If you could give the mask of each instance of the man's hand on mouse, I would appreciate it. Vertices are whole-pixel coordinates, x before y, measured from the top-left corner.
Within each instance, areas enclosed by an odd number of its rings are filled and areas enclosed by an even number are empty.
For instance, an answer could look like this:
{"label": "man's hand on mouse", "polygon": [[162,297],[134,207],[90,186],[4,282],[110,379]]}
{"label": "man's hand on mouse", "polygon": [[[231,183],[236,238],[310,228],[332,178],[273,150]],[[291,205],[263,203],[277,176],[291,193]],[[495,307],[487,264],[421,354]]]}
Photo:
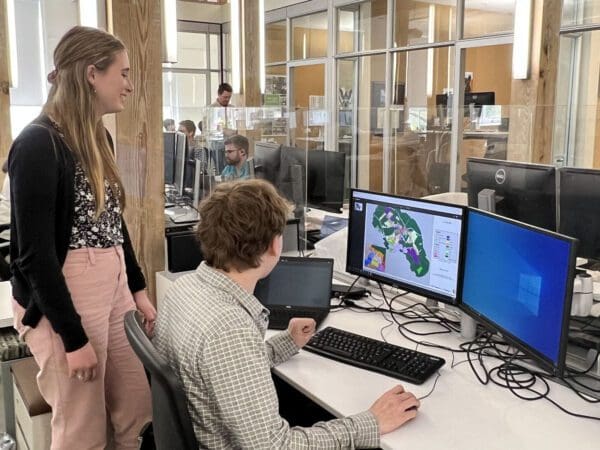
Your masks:
{"label": "man's hand on mouse", "polygon": [[408,421],[414,418],[417,414],[421,402],[411,393],[405,391],[402,385],[398,385],[386,392],[378,399],[374,403],[369,410],[376,417],[381,435],[391,432],[398,428]]}
{"label": "man's hand on mouse", "polygon": [[311,338],[314,335],[316,327],[316,323],[314,319],[306,318],[292,318],[289,323],[288,330],[295,344],[301,349]]}

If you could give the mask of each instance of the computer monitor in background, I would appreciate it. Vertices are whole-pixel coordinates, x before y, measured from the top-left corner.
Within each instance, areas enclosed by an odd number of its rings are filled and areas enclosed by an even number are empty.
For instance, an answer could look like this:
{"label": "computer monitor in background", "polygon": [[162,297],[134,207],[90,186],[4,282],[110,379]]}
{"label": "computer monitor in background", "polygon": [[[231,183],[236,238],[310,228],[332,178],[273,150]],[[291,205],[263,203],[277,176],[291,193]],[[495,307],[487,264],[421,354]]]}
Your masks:
{"label": "computer monitor in background", "polygon": [[558,229],[560,233],[577,238],[580,242],[578,249],[578,256],[593,260],[589,262],[597,266],[600,256],[600,170],[564,167],[558,170],[559,186],[559,199],[558,206],[559,224]]}
{"label": "computer monitor in background", "polygon": [[563,375],[575,264],[576,240],[550,231],[533,227],[482,211],[470,209],[468,213],[468,225],[464,255],[464,273],[460,308],[465,312],[492,330],[501,333],[503,337],[526,353],[545,369],[558,376]]}
{"label": "computer monitor in background", "polygon": [[305,203],[306,171],[306,167],[307,151],[299,148],[293,147],[281,146],[281,152],[280,167],[277,179],[276,186],[282,195],[292,202],[298,207],[303,207]]}
{"label": "computer monitor in background", "polygon": [[169,184],[174,186],[181,196],[184,190],[185,170],[187,146],[187,140],[185,134],[178,132],[163,132],[164,148],[165,180],[165,184]]}
{"label": "computer monitor in background", "polygon": [[556,230],[556,195],[555,166],[477,158],[467,158],[467,177],[469,206],[479,207],[478,197],[482,190],[487,189],[494,192],[485,191],[482,195],[489,194],[487,197],[493,210],[487,207],[483,209],[495,212],[500,215],[551,230]]}
{"label": "computer monitor in background", "polygon": [[452,304],[456,304],[459,299],[461,272],[465,208],[461,207],[419,199],[413,199],[353,189],[351,195],[347,249],[346,271],[351,273],[414,292],[436,300]]}
{"label": "computer monitor in background", "polygon": [[176,132],[163,132],[163,139],[164,161],[164,183],[170,185],[175,185],[176,147]]}
{"label": "computer monitor in background", "polygon": [[482,107],[485,105],[495,105],[495,92],[469,92],[464,94],[464,102],[465,116],[469,114],[470,105],[473,105],[478,116],[480,115]]}
{"label": "computer monitor in background", "polygon": [[254,171],[257,178],[265,179],[273,184],[276,184],[280,167],[281,149],[281,145],[276,143],[262,142],[259,141],[255,143],[253,158],[254,164]]}
{"label": "computer monitor in background", "polygon": [[307,159],[306,189],[307,193],[307,202],[308,206],[315,208],[333,212],[341,212],[343,205],[344,197],[345,153],[340,152],[313,150],[306,153]]}

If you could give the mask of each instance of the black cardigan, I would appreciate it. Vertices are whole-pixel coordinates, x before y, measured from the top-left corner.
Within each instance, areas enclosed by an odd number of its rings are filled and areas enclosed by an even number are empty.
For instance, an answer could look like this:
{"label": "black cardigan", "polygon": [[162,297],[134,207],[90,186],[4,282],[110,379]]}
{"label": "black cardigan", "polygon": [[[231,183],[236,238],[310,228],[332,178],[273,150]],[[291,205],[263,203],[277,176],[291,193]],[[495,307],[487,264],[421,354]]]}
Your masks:
{"label": "black cardigan", "polygon": [[[34,328],[45,315],[55,332],[61,337],[66,351],[71,352],[84,346],[88,341],[79,316],[75,309],[62,271],[69,245],[74,212],[74,186],[75,158],[48,118],[42,115],[26,127],[13,143],[8,157],[11,197],[11,239],[10,246],[12,278],[12,296],[26,311],[21,323]],[[124,253],[129,288],[133,294],[146,288],[144,277],[137,262],[126,226],[123,220]]]}

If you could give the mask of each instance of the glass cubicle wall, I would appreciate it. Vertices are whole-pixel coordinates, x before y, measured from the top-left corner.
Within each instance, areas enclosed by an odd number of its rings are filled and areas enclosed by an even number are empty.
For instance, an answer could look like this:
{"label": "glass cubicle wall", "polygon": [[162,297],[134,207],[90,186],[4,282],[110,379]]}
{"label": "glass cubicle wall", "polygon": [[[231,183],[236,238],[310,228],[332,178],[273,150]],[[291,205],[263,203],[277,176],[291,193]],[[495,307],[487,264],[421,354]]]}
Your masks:
{"label": "glass cubicle wall", "polygon": [[450,41],[455,39],[456,19],[456,1],[417,1],[395,0],[394,32],[393,37],[393,48]]}
{"label": "glass cubicle wall", "polygon": [[351,53],[386,48],[387,12],[387,0],[373,0],[365,2],[343,6],[337,9],[337,21],[338,25],[337,34],[337,53]]}

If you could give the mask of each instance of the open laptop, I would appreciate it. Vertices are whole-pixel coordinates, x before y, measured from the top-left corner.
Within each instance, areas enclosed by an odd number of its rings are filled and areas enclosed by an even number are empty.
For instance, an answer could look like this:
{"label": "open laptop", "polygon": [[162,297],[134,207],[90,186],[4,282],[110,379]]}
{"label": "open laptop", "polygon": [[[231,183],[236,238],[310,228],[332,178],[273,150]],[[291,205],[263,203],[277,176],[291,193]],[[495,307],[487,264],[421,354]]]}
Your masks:
{"label": "open laptop", "polygon": [[255,289],[254,294],[269,311],[269,329],[286,329],[290,319],[294,317],[306,317],[313,318],[318,326],[326,317],[329,312],[330,304],[333,269],[333,259],[324,258],[282,257],[269,276],[259,281]]}

